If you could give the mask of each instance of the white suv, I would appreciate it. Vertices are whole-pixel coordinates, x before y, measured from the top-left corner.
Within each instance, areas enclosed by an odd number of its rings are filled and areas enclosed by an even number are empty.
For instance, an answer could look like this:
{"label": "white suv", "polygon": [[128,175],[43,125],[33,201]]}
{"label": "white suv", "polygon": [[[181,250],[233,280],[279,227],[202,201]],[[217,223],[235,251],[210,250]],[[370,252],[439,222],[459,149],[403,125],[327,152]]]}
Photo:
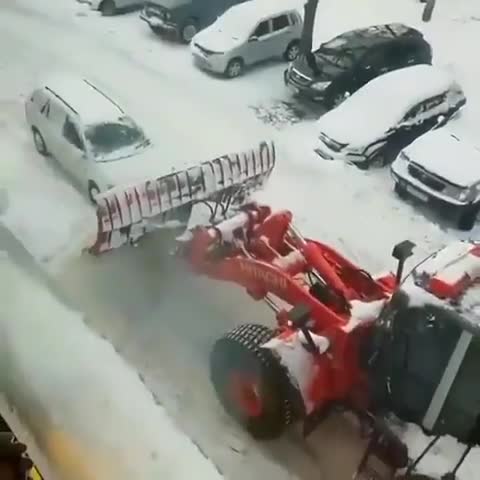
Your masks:
{"label": "white suv", "polygon": [[26,102],[25,109],[26,119],[31,129],[35,146],[40,154],[53,156],[70,175],[85,188],[91,201],[94,202],[97,194],[115,186],[127,184],[152,175],[159,176],[166,173],[143,130],[123,110],[118,104],[91,82],[82,78],[67,76],[57,76],[44,83],[41,87],[35,89]]}

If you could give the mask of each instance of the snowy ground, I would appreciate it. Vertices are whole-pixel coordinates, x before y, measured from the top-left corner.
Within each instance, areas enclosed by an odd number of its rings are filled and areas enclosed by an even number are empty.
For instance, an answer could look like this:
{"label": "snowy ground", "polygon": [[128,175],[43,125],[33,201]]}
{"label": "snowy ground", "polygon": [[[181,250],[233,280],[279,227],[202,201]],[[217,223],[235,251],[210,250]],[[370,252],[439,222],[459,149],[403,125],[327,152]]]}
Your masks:
{"label": "snowy ground", "polygon": [[[158,404],[137,373],[116,351],[108,340],[103,339],[85,324],[83,315],[68,306],[45,279],[45,273],[33,262],[28,266],[15,260],[16,254],[11,253],[0,257],[2,320],[1,329],[1,349],[2,371],[0,378],[1,389],[17,415],[32,431],[36,444],[40,446],[57,479],[83,480],[101,478],[107,480],[137,478],[148,480],[163,478],[189,479],[193,468],[197,479],[205,480],[221,480],[222,476],[216,467],[190,439],[178,429],[163,407]],[[3,231],[2,239],[8,243],[8,237]]]}
{"label": "snowy ground", "polygon": [[[208,383],[206,360],[212,341],[235,324],[245,321],[271,322],[270,314],[260,306],[245,302],[245,296],[235,289],[192,278],[161,251],[161,241],[153,235],[138,249],[125,249],[98,259],[73,255],[95,227],[93,211],[52,162],[46,162],[35,153],[23,120],[23,100],[40,76],[54,68],[80,71],[108,86],[144,125],[156,142],[165,145],[164,126],[168,126],[168,145],[176,144],[186,156],[189,152],[203,159],[218,148],[232,149],[232,143],[248,143],[262,135],[275,138],[281,147],[278,167],[261,198],[278,207],[291,208],[305,233],[337,246],[354,260],[375,271],[391,268],[391,245],[408,237],[417,243],[419,257],[458,235],[430,215],[400,201],[392,194],[392,184],[387,171],[362,172],[340,164],[323,164],[311,154],[312,112],[294,107],[282,79],[284,64],[271,62],[230,83],[194,69],[188,49],[154,37],[136,14],[105,19],[70,0],[11,0],[0,5],[0,140],[4,154],[0,171],[0,205],[4,222],[42,264],[54,270],[64,289],[91,318],[91,326],[106,337],[145,378],[145,382],[176,419],[230,478],[320,478],[340,480],[348,477],[357,453],[348,447],[351,437],[331,421],[306,444],[294,434],[273,445],[256,445],[231,424],[217,404]],[[454,9],[440,0],[433,21],[423,28],[433,45],[435,61],[455,72],[467,93],[468,104],[456,127],[474,136],[480,117],[480,65],[472,61],[471,49],[480,36],[480,7],[475,0],[456,0]],[[413,0],[322,0],[318,11],[317,42],[349,28],[384,21],[404,21],[419,27],[420,4]],[[469,235],[478,235],[478,228]]]}

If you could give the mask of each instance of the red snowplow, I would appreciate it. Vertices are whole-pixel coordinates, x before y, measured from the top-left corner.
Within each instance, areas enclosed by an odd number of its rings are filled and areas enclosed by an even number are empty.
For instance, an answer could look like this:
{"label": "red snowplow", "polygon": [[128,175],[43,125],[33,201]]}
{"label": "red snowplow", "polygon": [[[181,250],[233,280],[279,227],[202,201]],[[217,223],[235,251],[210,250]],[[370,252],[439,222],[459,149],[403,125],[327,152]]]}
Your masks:
{"label": "red snowplow", "polygon": [[[358,361],[362,341],[370,334],[377,318],[396,287],[396,277],[392,273],[376,279],[324,243],[302,237],[292,224],[292,214],[288,211],[273,213],[269,207],[250,205],[234,217],[212,227],[198,227],[191,232],[191,238],[181,249],[181,254],[195,273],[241,285],[253,299],[266,301],[276,314],[275,329],[253,324],[241,325],[215,344],[212,355],[212,381],[223,404],[234,417],[245,422],[247,429],[257,438],[277,437],[294,418],[311,418],[334,402],[341,401],[360,411],[368,408],[368,376]],[[264,398],[260,391],[276,392],[269,398]],[[254,371],[245,371],[244,365],[255,365]]]}
{"label": "red snowplow", "polygon": [[[197,174],[173,174],[166,188],[164,177],[153,185],[134,186],[127,190],[110,192],[99,201],[99,233],[96,245],[90,250],[96,254],[115,247],[114,234],[121,236],[121,244],[147,233],[159,216],[164,225],[174,217],[181,224],[179,212],[186,206],[186,220],[195,201],[213,205],[209,222],[186,231],[178,239],[176,255],[191,267],[192,272],[215,280],[237,284],[255,301],[264,301],[274,312],[276,321],[273,327],[252,323],[240,325],[214,343],[210,361],[211,380],[221,404],[229,414],[257,439],[271,439],[280,436],[290,424],[301,422],[306,436],[333,411],[352,412],[370,439],[355,478],[361,478],[371,455],[378,457],[395,472],[406,472],[405,479],[412,478],[420,460],[410,462],[407,447],[390,427],[389,417],[392,413],[401,420],[419,425],[436,438],[448,433],[466,444],[466,452],[455,469],[459,467],[474,444],[480,444],[480,386],[475,376],[480,358],[480,293],[480,246],[473,242],[456,242],[431,255],[403,278],[403,268],[415,245],[407,240],[395,246],[391,255],[398,261],[397,272],[374,276],[353,263],[332,247],[316,240],[305,238],[293,225],[292,212],[286,211],[272,212],[270,207],[247,202],[249,192],[262,186],[272,171],[275,161],[274,144],[261,144],[256,154],[221,157],[216,164],[205,163],[196,170]],[[201,178],[207,171],[215,172],[210,183]],[[139,226],[138,236],[132,234],[131,226]]]}
{"label": "red snowplow", "polygon": [[[239,285],[255,300],[263,300],[275,313],[276,322],[273,328],[253,323],[242,324],[214,343],[210,361],[211,381],[225,410],[257,439],[271,439],[280,436],[289,424],[302,420],[306,436],[333,410],[354,413],[364,431],[370,432],[370,441],[354,478],[362,478],[371,455],[378,457],[395,472],[406,472],[405,478],[413,478],[420,459],[409,463],[408,449],[390,427],[384,415],[393,414],[402,420],[419,424],[438,438],[447,433],[466,443],[466,453],[455,467],[456,472],[472,447],[480,442],[480,387],[464,394],[458,389],[468,381],[473,385],[471,362],[479,360],[480,328],[471,298],[480,280],[480,246],[472,242],[456,242],[433,254],[402,279],[404,263],[412,253],[414,244],[406,240],[394,247],[392,255],[398,260],[397,272],[375,277],[351,262],[330,246],[302,236],[293,225],[291,211],[272,212],[269,207],[250,204],[235,216],[215,225],[196,227],[180,246],[178,253],[197,274]],[[416,343],[421,345],[422,355],[415,360],[407,349]],[[431,376],[424,380],[425,370]]]}

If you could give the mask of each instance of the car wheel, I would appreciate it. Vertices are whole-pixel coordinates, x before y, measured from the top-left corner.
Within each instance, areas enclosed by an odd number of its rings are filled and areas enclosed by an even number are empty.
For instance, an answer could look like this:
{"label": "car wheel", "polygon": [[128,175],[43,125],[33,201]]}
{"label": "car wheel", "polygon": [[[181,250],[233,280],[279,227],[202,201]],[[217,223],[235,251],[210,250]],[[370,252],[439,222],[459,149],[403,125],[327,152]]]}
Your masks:
{"label": "car wheel", "polygon": [[403,200],[405,200],[407,197],[406,191],[404,189],[400,183],[401,182],[396,182],[394,186],[394,191],[397,196]]}
{"label": "car wheel", "polygon": [[235,58],[231,60],[230,61],[227,66],[225,72],[226,77],[229,78],[234,78],[239,76],[243,73],[244,67],[244,63],[242,59],[240,58]]}
{"label": "car wheel", "polygon": [[180,33],[180,40],[185,44],[189,44],[198,31],[198,29],[195,21],[193,20],[188,20],[182,27]]}
{"label": "car wheel", "polygon": [[346,99],[348,95],[346,91],[340,91],[336,90],[338,91],[332,93],[328,98],[327,103],[326,101],[328,109],[333,109],[339,106]]}
{"label": "car wheel", "polygon": [[88,195],[89,199],[93,205],[97,204],[96,200],[96,196],[101,193],[100,189],[96,183],[92,180],[91,179],[88,183]]}
{"label": "car wheel", "polygon": [[300,52],[300,42],[297,40],[293,40],[288,46],[285,52],[284,53],[284,59],[289,62],[291,62],[295,60],[298,56]]}
{"label": "car wheel", "polygon": [[153,33],[159,36],[161,36],[163,32],[163,30],[159,27],[157,26],[149,25],[150,28]]}
{"label": "car wheel", "polygon": [[475,225],[477,221],[478,215],[480,212],[480,204],[476,204],[466,208],[462,213],[458,219],[457,225],[460,230],[464,231],[468,231],[472,230]]}
{"label": "car wheel", "polygon": [[101,3],[99,8],[103,16],[112,16],[116,14],[116,6],[114,2],[114,0],[103,0],[103,2]]}
{"label": "car wheel", "polygon": [[46,156],[48,155],[48,152],[47,147],[45,141],[43,137],[37,128],[33,127],[35,128],[32,128],[32,132],[34,144],[36,149],[41,155]]}

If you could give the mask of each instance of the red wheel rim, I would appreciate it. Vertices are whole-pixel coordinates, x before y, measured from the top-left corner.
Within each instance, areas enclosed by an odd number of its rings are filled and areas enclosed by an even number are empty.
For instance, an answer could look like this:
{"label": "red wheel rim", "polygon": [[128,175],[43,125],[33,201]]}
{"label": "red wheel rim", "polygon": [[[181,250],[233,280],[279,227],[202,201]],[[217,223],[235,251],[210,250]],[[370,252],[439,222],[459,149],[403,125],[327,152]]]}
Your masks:
{"label": "red wheel rim", "polygon": [[263,408],[258,379],[241,373],[232,373],[230,376],[229,389],[229,393],[232,401],[240,410],[244,414],[249,417],[257,417],[262,414]]}

